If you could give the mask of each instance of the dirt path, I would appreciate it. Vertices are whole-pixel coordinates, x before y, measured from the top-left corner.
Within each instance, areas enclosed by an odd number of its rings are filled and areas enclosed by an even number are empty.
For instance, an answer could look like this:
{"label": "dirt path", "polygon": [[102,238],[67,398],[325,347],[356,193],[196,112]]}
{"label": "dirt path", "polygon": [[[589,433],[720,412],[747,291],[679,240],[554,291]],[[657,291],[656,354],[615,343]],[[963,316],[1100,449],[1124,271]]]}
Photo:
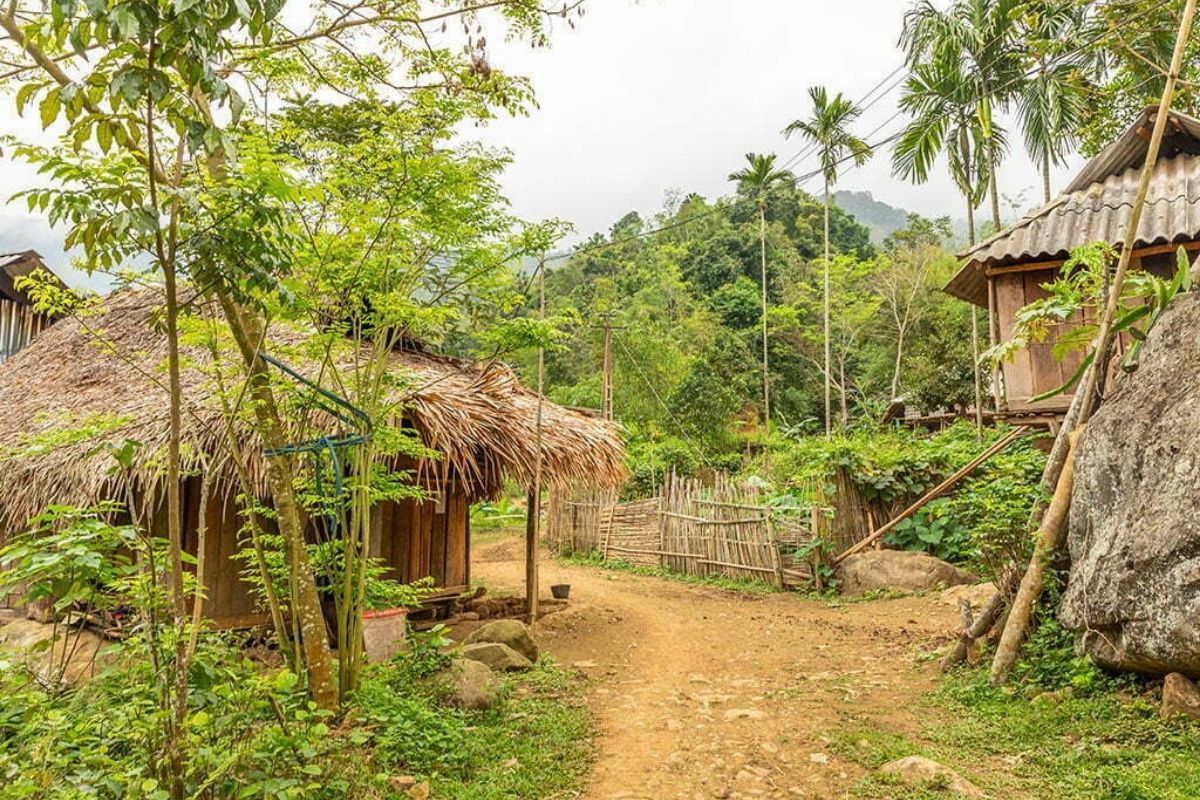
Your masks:
{"label": "dirt path", "polygon": [[[590,800],[681,798],[843,798],[863,771],[830,750],[829,732],[857,719],[875,719],[900,733],[914,730],[920,710],[912,702],[931,687],[936,667],[921,656],[949,639],[957,617],[952,603],[937,595],[833,606],[788,595],[753,596],[594,568],[577,567],[546,560],[542,567],[542,584],[571,583],[571,605],[539,622],[539,639],[561,664],[580,669],[597,679],[588,699],[601,725],[598,758],[586,796]],[[524,577],[518,540],[504,540],[477,547],[473,577],[495,590],[519,590]]]}

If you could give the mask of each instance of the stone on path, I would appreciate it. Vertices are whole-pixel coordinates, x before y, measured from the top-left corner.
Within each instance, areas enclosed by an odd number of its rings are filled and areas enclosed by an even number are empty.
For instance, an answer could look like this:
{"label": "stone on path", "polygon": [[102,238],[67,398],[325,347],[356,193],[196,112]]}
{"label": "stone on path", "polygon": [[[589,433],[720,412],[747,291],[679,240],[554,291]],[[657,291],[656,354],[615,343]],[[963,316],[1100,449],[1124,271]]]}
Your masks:
{"label": "stone on path", "polygon": [[930,759],[915,755],[899,759],[883,765],[880,769],[881,773],[895,776],[908,786],[937,786],[964,797],[984,797],[983,791],[962,777],[955,771]]}
{"label": "stone on path", "polygon": [[1172,673],[1166,676],[1162,692],[1162,702],[1160,713],[1163,718],[1168,718],[1181,715],[1194,719],[1200,719],[1200,688],[1184,675],[1177,673]]}
{"label": "stone on path", "polygon": [[491,643],[502,644],[522,655],[531,662],[537,661],[539,654],[539,650],[528,626],[517,620],[508,619],[491,622],[478,629],[467,637],[464,644]]}
{"label": "stone on path", "polygon": [[911,592],[933,589],[940,586],[949,587],[976,583],[977,579],[974,575],[946,562],[921,552],[889,550],[860,552],[847,558],[839,565],[837,574],[842,593],[849,595],[859,595],[874,591],[898,591]]}
{"label": "stone on path", "polygon": [[502,672],[524,670],[533,667],[532,662],[523,655],[504,644],[492,642],[479,642],[465,645],[460,652],[464,659],[480,662],[494,671]]}
{"label": "stone on path", "polygon": [[750,720],[761,720],[767,717],[766,713],[758,709],[746,708],[736,708],[724,711],[723,718],[726,721],[731,721],[743,719]]}

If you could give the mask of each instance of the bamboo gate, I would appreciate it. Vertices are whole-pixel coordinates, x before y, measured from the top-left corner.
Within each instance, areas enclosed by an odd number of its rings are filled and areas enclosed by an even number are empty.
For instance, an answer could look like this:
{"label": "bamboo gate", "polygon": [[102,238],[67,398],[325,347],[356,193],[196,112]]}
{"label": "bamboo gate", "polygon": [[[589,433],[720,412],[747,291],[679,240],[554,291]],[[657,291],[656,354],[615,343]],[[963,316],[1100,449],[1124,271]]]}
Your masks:
{"label": "bamboo gate", "polygon": [[546,536],[551,547],[559,551],[595,553],[603,559],[704,577],[726,577],[774,584],[781,588],[811,585],[814,575],[812,564],[799,552],[816,538],[822,513],[815,509],[771,507],[756,489],[735,485],[726,475],[718,474],[712,483],[669,475],[656,497],[620,503],[615,492],[551,492],[546,509]]}

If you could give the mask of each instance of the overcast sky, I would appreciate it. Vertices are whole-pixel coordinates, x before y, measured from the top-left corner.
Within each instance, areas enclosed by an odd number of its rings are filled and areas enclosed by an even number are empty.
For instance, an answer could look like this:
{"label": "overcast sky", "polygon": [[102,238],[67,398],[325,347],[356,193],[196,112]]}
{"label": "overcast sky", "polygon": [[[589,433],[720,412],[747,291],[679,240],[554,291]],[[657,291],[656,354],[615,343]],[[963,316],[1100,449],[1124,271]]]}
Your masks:
{"label": "overcast sky", "polygon": [[[801,141],[783,139],[782,127],[809,112],[808,87],[819,83],[858,99],[902,63],[896,43],[906,2],[899,0],[587,0],[587,12],[573,30],[556,22],[551,48],[535,50],[523,43],[491,41],[490,53],[494,66],[532,78],[540,105],[529,117],[499,120],[463,135],[512,150],[514,162],[505,176],[505,187],[517,214],[530,219],[561,217],[576,225],[574,240],[607,228],[630,209],[650,214],[660,209],[666,190],[679,189],[715,196],[729,192],[727,175],[740,167],[745,152],[777,152],[784,163],[804,148]],[[864,168],[845,171],[840,187],[870,191],[883,202],[929,215],[964,216],[961,199],[942,171],[925,186],[912,186],[890,177],[890,158],[885,151]],[[57,268],[65,264],[60,235],[48,233],[44,220],[28,218],[21,204],[0,209],[0,252],[35,247]],[[1016,131],[1012,134],[1014,152],[1001,173],[1001,192],[1014,197],[1025,191],[1025,208],[1040,201],[1037,172],[1022,152]],[[896,112],[897,89],[882,98],[864,114],[856,132],[865,136]],[[0,191],[6,194],[34,180],[28,169],[0,160]],[[0,115],[0,131],[24,135],[37,128],[36,122]],[[903,122],[895,119],[871,138],[876,141],[896,131]],[[815,168],[812,158],[790,165],[801,175]],[[1060,171],[1055,183],[1060,187],[1067,172]],[[820,190],[815,178],[805,188]]]}
{"label": "overcast sky", "polygon": [[[532,76],[541,106],[528,118],[500,120],[475,137],[511,149],[515,160],[506,177],[506,188],[517,212],[528,218],[559,216],[574,222],[580,237],[607,228],[629,209],[649,213],[660,209],[666,189],[677,188],[713,196],[729,192],[728,173],[740,168],[745,152],[776,152],[783,163],[805,148],[800,140],[786,140],[780,133],[788,122],[809,113],[808,86],[820,84],[858,100],[903,62],[897,44],[906,0],[639,0],[589,0],[587,13],[574,30],[557,27],[550,50],[537,50],[511,43],[491,47],[496,66]],[[868,190],[883,202],[925,214],[966,217],[961,198],[941,172],[925,186],[913,186],[890,176],[890,155],[882,151],[867,167],[845,171],[840,188]],[[1040,204],[1040,181],[1013,131],[1014,154],[1001,173],[1001,191],[1015,198],[1025,191],[1025,209]],[[897,111],[898,88],[872,105],[855,130],[864,137]],[[894,120],[870,139],[876,142],[902,127],[903,119]],[[800,175],[816,168],[812,157],[791,166]],[[819,192],[818,178],[805,187]],[[1056,185],[1069,173],[1060,170]]]}

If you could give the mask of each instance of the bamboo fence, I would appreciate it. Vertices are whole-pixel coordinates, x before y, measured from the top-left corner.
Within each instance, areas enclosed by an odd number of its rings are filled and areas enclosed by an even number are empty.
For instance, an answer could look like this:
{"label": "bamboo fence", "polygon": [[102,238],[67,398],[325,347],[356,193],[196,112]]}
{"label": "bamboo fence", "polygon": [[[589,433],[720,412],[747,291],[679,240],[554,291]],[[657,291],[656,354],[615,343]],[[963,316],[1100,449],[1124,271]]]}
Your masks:
{"label": "bamboo fence", "polygon": [[813,579],[813,566],[796,552],[813,539],[820,515],[809,509],[783,509],[771,507],[755,488],[738,485],[720,472],[708,482],[669,475],[656,497],[622,503],[613,496],[600,496],[593,492],[578,492],[569,496],[560,491],[552,492],[547,507],[547,537],[551,546],[563,552],[595,552],[603,559],[706,577],[718,576],[769,583],[782,587],[807,585]]}

